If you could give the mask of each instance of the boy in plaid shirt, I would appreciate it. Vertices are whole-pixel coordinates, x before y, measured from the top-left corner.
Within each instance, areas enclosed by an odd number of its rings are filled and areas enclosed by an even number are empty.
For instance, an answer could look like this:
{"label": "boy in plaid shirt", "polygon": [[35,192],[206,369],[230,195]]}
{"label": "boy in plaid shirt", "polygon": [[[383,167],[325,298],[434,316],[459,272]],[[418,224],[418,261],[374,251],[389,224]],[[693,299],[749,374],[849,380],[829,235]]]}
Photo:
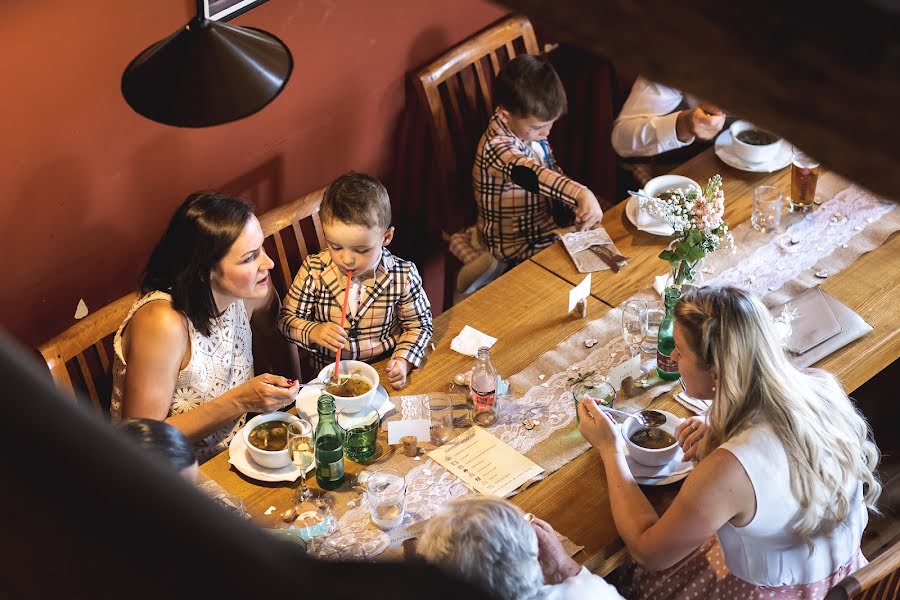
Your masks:
{"label": "boy in plaid shirt", "polygon": [[[393,238],[390,201],[383,184],[368,175],[352,172],[339,177],[329,185],[321,204],[320,215],[327,249],[304,260],[284,300],[279,319],[279,329],[285,337],[310,351],[319,370],[334,361],[336,350],[342,347],[342,358],[370,361],[391,353],[387,368],[388,381],[396,390],[405,386],[409,371],[421,364],[433,331],[430,305],[415,265],[392,255],[385,247]],[[349,292],[345,329],[340,327],[343,302]],[[346,289],[348,271],[354,271],[350,290]]]}
{"label": "boy in plaid shirt", "polygon": [[582,230],[590,229],[602,219],[602,210],[596,197],[588,188],[564,176],[555,161],[546,139],[555,121],[565,112],[567,105],[565,91],[555,69],[544,58],[531,55],[520,55],[508,63],[498,75],[494,87],[495,112],[478,144],[473,171],[473,185],[478,212],[477,226],[486,246],[495,258],[510,267],[526,259],[553,242],[552,230],[556,228],[551,203],[558,202],[574,210],[576,224]]}

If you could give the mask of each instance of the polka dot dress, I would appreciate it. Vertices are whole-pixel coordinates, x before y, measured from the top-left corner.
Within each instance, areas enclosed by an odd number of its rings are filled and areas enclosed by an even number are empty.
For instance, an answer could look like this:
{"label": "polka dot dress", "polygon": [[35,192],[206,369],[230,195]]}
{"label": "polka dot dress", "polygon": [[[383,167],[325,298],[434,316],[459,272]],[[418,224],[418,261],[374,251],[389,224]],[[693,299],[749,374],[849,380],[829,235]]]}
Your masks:
{"label": "polka dot dress", "polygon": [[630,579],[625,577],[625,585],[619,588],[628,599],[667,600],[731,599],[776,600],[821,600],[835,584],[868,563],[860,551],[829,577],[813,583],[772,587],[755,585],[738,578],[730,573],[726,566],[717,537],[713,536],[677,565],[663,571],[652,573],[634,565]]}

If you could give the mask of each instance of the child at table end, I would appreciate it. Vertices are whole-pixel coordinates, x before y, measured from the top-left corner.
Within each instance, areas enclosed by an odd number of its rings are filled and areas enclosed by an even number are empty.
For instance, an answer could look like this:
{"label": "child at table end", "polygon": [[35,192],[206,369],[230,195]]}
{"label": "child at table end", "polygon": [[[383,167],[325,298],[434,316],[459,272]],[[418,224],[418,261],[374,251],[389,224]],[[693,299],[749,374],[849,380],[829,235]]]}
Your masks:
{"label": "child at table end", "polygon": [[544,58],[531,55],[520,55],[509,62],[499,73],[494,86],[495,112],[478,144],[473,170],[473,183],[477,208],[477,228],[489,252],[498,260],[510,267],[526,259],[553,242],[553,230],[558,226],[554,220],[552,202],[574,211],[576,225],[583,231],[599,223],[603,214],[596,196],[585,186],[565,176],[553,156],[547,138],[554,123],[568,109],[565,91],[553,66]]}
{"label": "child at table end", "polygon": [[[327,188],[319,212],[326,244],[323,251],[304,260],[285,298],[279,317],[279,328],[283,336],[312,353],[314,363],[319,370],[334,361],[337,349],[341,347],[341,359],[372,361],[390,355],[386,373],[393,388],[399,389],[406,385],[409,372],[420,365],[433,332],[431,309],[416,267],[413,263],[394,256],[385,248],[394,236],[389,195],[384,186],[372,176],[351,172],[337,178]],[[346,327],[340,326],[345,294],[347,298]],[[348,271],[353,271],[353,280],[347,290]]]}

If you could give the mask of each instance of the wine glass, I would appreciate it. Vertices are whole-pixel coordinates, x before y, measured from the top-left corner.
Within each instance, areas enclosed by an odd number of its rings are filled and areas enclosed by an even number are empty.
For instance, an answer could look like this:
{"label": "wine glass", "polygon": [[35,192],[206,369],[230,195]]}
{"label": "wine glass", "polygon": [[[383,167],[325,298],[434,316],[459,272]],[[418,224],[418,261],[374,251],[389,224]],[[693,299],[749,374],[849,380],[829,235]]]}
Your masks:
{"label": "wine glass", "polygon": [[647,308],[646,302],[638,300],[629,300],[622,306],[622,330],[625,343],[629,346],[632,358],[638,353],[638,349],[644,338],[644,329],[642,321],[642,314]]}
{"label": "wine glass", "polygon": [[315,447],[313,439],[313,430],[311,424],[307,421],[301,419],[288,424],[288,446],[289,454],[294,465],[300,470],[299,487],[293,491],[292,499],[295,505],[310,499],[312,494],[306,484],[305,478],[307,469],[312,465],[315,459]]}

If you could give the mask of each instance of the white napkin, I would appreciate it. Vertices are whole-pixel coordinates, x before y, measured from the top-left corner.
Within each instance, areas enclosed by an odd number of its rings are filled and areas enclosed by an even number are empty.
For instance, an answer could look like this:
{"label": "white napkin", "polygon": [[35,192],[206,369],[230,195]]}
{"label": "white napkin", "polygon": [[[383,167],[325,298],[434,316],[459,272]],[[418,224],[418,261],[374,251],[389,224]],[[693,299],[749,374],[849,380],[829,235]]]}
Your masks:
{"label": "white napkin", "polygon": [[459,353],[469,356],[476,357],[478,349],[482,347],[492,347],[498,339],[487,335],[467,325],[466,325],[458,335],[451,341],[451,349]]}
{"label": "white napkin", "polygon": [[661,296],[664,292],[665,288],[669,275],[669,274],[659,275],[654,277],[653,287]]}
{"label": "white napkin", "polygon": [[676,401],[698,415],[703,415],[707,413],[711,405],[711,401],[693,398],[682,392],[677,392],[674,396]]}

